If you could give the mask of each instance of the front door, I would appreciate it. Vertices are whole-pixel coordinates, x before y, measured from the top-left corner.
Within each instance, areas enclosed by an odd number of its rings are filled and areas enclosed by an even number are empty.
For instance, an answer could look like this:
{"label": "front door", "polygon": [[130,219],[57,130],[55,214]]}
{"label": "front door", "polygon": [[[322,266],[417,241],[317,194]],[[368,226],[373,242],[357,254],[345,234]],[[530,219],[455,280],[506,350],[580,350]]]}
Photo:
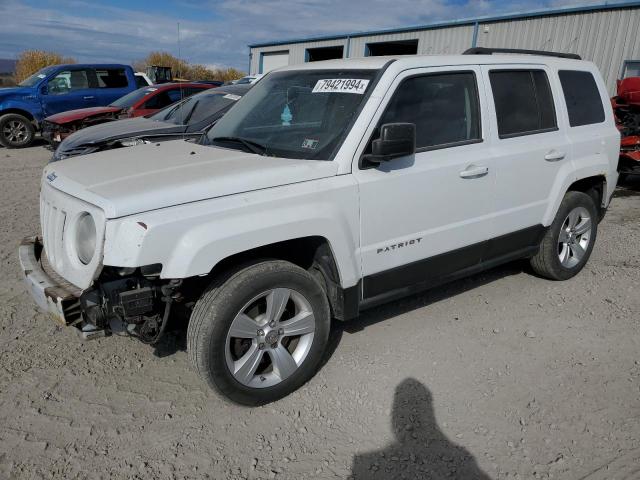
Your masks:
{"label": "front door", "polygon": [[361,253],[364,300],[379,297],[416,284],[428,285],[438,282],[480,262],[486,241],[494,235],[493,215],[496,209],[493,195],[495,176],[489,145],[485,140],[489,135],[485,92],[480,68],[476,66],[461,66],[454,70],[441,68],[410,70],[398,76],[381,105],[370,141],[376,138],[380,126],[387,123],[406,122],[416,124],[416,154],[373,166],[364,164],[360,158],[354,168],[360,191],[361,235]]}
{"label": "front door", "polygon": [[46,93],[42,98],[45,117],[65,111],[95,106],[97,105],[96,94],[95,89],[90,87],[90,78],[93,73],[90,69],[75,68],[71,68],[60,72],[48,80]]}

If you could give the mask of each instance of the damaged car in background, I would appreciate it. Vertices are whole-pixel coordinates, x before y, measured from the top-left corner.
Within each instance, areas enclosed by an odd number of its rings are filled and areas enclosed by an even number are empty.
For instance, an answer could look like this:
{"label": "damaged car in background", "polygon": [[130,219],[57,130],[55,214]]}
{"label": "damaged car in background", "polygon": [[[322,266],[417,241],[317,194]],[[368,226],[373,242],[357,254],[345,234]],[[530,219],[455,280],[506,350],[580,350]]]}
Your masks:
{"label": "damaged car in background", "polygon": [[640,77],[629,77],[618,81],[617,86],[617,95],[612,98],[611,101],[615,116],[616,124],[621,133],[621,145],[618,169],[620,176],[619,182],[622,182],[626,176],[631,174],[640,175]]}
{"label": "damaged car in background", "polygon": [[54,153],[51,163],[71,157],[110,149],[134,146],[139,144],[172,140],[182,138],[196,141],[213,125],[250,89],[252,85],[231,85],[219,88],[206,90],[168,107],[150,116],[127,119],[96,125],[74,133],[63,140]]}
{"label": "damaged car in background", "polygon": [[76,131],[92,126],[120,119],[138,117],[152,114],[180,100],[199,92],[215,87],[211,84],[199,83],[166,83],[166,84],[143,87],[123,96],[106,106],[77,109],[56,114],[45,118],[42,124],[42,136],[54,148],[58,146],[62,140]]}

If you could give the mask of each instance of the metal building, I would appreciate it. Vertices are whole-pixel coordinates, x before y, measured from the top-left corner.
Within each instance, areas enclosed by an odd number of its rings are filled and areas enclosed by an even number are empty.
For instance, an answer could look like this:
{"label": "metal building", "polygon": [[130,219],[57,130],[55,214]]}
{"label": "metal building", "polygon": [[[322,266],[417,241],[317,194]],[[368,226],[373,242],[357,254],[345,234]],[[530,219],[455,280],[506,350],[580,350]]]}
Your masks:
{"label": "metal building", "polygon": [[252,74],[264,73],[281,66],[335,58],[349,58],[378,55],[417,54],[458,54],[471,47],[499,47],[546,50],[575,53],[597,64],[612,95],[615,91],[616,79],[628,76],[640,76],[640,1],[538,11],[491,17],[461,20],[398,29],[355,33],[250,45],[250,70]]}

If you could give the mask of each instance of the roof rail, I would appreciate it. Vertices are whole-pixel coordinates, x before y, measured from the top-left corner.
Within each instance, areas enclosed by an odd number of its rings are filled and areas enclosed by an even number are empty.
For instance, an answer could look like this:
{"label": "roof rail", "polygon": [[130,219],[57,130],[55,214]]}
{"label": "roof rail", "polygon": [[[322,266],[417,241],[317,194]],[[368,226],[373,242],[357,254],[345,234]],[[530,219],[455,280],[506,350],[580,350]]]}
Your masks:
{"label": "roof rail", "polygon": [[571,53],[565,53],[549,51],[520,49],[502,48],[478,47],[474,47],[468,49],[463,52],[463,55],[490,55],[494,53],[506,53],[523,54],[558,57],[570,59],[581,60],[579,55]]}

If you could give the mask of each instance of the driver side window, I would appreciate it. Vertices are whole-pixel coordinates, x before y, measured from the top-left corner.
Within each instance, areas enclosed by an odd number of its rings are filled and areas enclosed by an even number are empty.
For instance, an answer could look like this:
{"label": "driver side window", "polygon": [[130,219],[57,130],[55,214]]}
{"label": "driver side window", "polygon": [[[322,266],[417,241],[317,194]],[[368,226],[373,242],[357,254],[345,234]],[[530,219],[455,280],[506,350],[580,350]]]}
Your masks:
{"label": "driver side window", "polygon": [[[475,74],[471,72],[455,72],[453,73],[440,73],[411,77],[403,81],[398,87],[380,120],[379,126],[389,123],[413,123],[416,127],[416,151],[438,148],[479,141],[481,136],[479,105]],[[374,138],[378,136],[377,131]]]}
{"label": "driver side window", "polygon": [[49,80],[48,85],[48,93],[52,95],[63,95],[78,90],[89,89],[89,83],[86,70],[68,70],[59,72],[56,76]]}

